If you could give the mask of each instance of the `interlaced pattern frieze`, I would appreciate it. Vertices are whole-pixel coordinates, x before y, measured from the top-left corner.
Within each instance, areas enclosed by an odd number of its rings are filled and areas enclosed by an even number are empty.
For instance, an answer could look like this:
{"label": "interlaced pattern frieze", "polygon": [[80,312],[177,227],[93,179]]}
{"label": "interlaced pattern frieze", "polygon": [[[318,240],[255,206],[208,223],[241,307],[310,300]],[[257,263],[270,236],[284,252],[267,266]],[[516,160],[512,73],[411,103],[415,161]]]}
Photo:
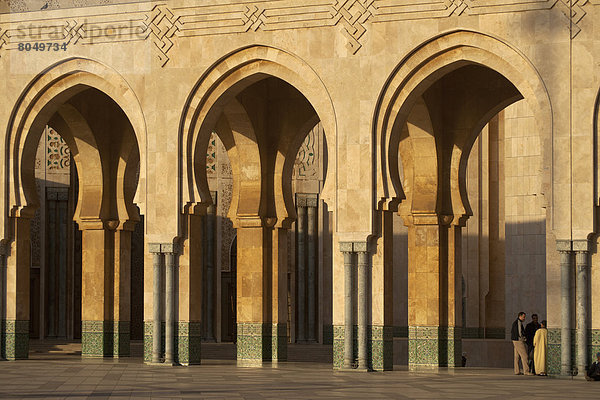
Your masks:
{"label": "interlaced pattern frieze", "polygon": [[600,4],[600,0],[496,0],[422,0],[409,2],[397,0],[316,0],[309,3],[296,0],[249,1],[245,0],[226,0],[219,2],[182,5],[178,2],[154,2],[140,3],[134,12],[127,6],[89,8],[96,14],[63,18],[52,17],[18,21],[17,13],[5,21],[0,14],[0,52],[16,49],[18,43],[38,41],[63,41],[69,44],[91,45],[97,43],[152,41],[157,60],[162,67],[170,61],[169,54],[175,46],[176,38],[252,32],[300,29],[319,27],[337,27],[347,42],[346,46],[350,54],[355,54],[364,46],[369,24],[468,15],[495,14],[557,9],[564,15],[573,39],[581,30],[581,22],[587,14],[586,7]]}

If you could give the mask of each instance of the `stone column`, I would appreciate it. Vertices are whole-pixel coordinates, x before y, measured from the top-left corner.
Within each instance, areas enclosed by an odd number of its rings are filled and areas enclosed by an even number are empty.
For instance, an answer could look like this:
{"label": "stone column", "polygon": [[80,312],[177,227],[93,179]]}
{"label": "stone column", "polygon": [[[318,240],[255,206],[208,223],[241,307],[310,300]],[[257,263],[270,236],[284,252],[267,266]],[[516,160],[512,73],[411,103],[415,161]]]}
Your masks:
{"label": "stone column", "polygon": [[169,252],[165,254],[166,261],[165,282],[166,299],[165,300],[165,364],[171,365],[175,365],[174,352],[174,293],[174,273],[175,257],[174,252]]}
{"label": "stone column", "polygon": [[297,314],[297,342],[302,342],[306,340],[306,323],[306,311],[305,307],[306,301],[306,284],[305,251],[306,221],[306,207],[304,206],[305,202],[301,203],[301,199],[298,199],[297,212],[298,216],[297,223],[297,232],[298,236],[297,243],[297,300],[296,304]]}
{"label": "stone column", "polygon": [[586,239],[581,241],[573,241],[573,247],[576,257],[576,325],[577,361],[578,375],[584,376],[588,365],[588,342],[589,308],[589,270],[588,243]]}
{"label": "stone column", "polygon": [[151,243],[150,248],[153,253],[153,317],[152,325],[153,329],[152,338],[152,363],[161,363],[161,320],[160,311],[161,289],[161,281],[160,283],[162,265],[164,262],[164,256],[160,251],[160,245],[155,245],[159,247],[153,252],[153,251]]}
{"label": "stone column", "polygon": [[131,310],[131,239],[133,226],[129,226],[127,230],[122,227],[114,232],[114,286],[113,315],[113,356],[116,357],[130,356],[130,332]]}
{"label": "stone column", "polygon": [[353,283],[352,275],[353,265],[353,247],[351,242],[349,243],[340,243],[340,249],[344,256],[344,356],[343,369],[352,369],[354,361],[353,348],[353,309],[352,305]]}
{"label": "stone column", "polygon": [[355,250],[358,250],[358,368],[362,370],[369,370],[367,355],[367,337],[368,315],[368,291],[369,259],[369,254],[367,250],[367,243],[354,243]]}
{"label": "stone column", "polygon": [[214,259],[215,255],[214,246],[215,218],[216,206],[215,207],[216,198],[213,197],[213,204],[207,207],[206,224],[206,269],[207,273],[206,278],[206,312],[205,316],[206,320],[206,339],[211,340],[215,339],[213,324],[214,320],[214,286],[215,282],[214,277]]}
{"label": "stone column", "polygon": [[572,340],[571,335],[572,329],[571,325],[572,293],[572,287],[571,272],[572,268],[571,253],[571,241],[557,241],[557,249],[560,254],[561,280],[561,375],[571,375],[572,371],[572,353],[571,348]]}
{"label": "stone column", "polygon": [[308,274],[307,283],[307,340],[314,343],[316,340],[315,324],[316,304],[316,290],[317,286],[316,281],[316,260],[315,243],[317,235],[317,225],[316,214],[317,198],[307,199],[308,234],[307,239],[307,270]]}

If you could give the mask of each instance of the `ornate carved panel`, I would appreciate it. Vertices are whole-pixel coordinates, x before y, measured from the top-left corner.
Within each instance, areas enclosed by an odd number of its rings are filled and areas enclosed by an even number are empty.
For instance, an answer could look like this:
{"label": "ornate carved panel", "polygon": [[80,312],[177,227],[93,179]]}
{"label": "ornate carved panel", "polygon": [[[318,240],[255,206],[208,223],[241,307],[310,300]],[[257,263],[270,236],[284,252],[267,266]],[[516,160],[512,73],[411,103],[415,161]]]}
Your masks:
{"label": "ornate carved panel", "polygon": [[61,172],[69,172],[70,164],[70,151],[66,143],[58,133],[49,127],[46,131],[46,138],[47,142],[46,149],[46,167],[48,171]]}

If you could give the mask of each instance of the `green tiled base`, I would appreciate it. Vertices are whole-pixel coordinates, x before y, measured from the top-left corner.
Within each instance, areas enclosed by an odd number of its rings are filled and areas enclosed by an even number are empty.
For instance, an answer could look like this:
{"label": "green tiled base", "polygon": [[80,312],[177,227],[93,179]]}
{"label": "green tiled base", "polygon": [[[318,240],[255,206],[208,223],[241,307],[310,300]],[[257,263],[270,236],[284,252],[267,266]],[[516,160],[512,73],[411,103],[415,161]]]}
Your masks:
{"label": "green tiled base", "polygon": [[593,329],[589,331],[590,355],[590,362],[596,361],[597,359],[596,355],[600,350],[600,329]]}
{"label": "green tiled base", "polygon": [[130,323],[127,321],[82,321],[82,357],[89,358],[112,357],[126,357],[130,355]]}
{"label": "green tiled base", "polygon": [[394,327],[390,326],[372,326],[370,329],[370,351],[371,369],[378,371],[385,371],[393,369],[393,341]]}
{"label": "green tiled base", "polygon": [[548,328],[548,339],[547,358],[547,362],[548,374],[553,375],[560,375],[561,371],[561,332],[560,328]]}
{"label": "green tiled base", "polygon": [[[178,324],[175,349],[177,353],[175,357],[179,364],[186,365],[197,365],[201,363],[202,322],[179,322]],[[152,347],[151,341],[152,337],[150,333],[150,354]]]}
{"label": "green tiled base", "polygon": [[[368,344],[367,353],[367,357],[369,361],[369,368],[380,371],[393,369],[393,343],[394,327],[390,326],[369,326],[367,329],[367,338]],[[333,369],[342,369],[344,362],[344,344],[345,330],[344,326],[333,325]],[[358,356],[358,328],[355,324],[353,327],[353,357],[355,364]]]}
{"label": "green tiled base", "polygon": [[461,332],[461,328],[449,327],[409,326],[408,357],[409,368],[432,367],[453,367],[461,365],[461,351],[462,345]]}
{"label": "green tiled base", "polygon": [[[547,357],[548,373],[552,375],[561,375],[561,328],[550,328],[548,331],[548,346]],[[589,342],[588,349],[588,362],[596,361],[596,353],[600,352],[600,329],[592,329],[588,331],[588,338]],[[573,363],[572,367],[574,367],[577,359],[576,330],[573,330],[571,334],[573,340],[572,347],[572,359]]]}
{"label": "green tiled base", "polygon": [[[153,321],[144,321],[144,362],[152,362],[152,353],[153,345],[152,341],[153,335]],[[164,358],[165,348],[165,323],[163,320],[161,323],[161,358]],[[175,341],[177,342],[178,339],[176,335]],[[175,351],[177,351],[177,344],[175,347]]]}
{"label": "green tiled base", "polygon": [[259,365],[264,361],[283,361],[287,360],[287,329],[286,324],[254,323],[237,323],[237,359],[241,364],[252,365],[254,364]]}
{"label": "green tiled base", "polygon": [[3,358],[10,360],[27,359],[29,351],[29,320],[2,320],[2,328],[1,353]]}
{"label": "green tiled base", "polygon": [[344,326],[334,325],[333,328],[333,369],[342,369],[344,362]]}

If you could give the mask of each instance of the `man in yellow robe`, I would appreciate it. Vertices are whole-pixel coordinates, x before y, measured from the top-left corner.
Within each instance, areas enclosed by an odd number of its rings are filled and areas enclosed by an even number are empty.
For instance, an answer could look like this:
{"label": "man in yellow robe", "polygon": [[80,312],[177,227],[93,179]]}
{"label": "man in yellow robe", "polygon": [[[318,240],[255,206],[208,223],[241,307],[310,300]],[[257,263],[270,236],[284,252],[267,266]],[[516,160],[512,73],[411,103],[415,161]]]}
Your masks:
{"label": "man in yellow robe", "polygon": [[535,370],[538,375],[543,376],[547,376],[547,360],[546,356],[547,346],[547,321],[543,320],[541,323],[541,327],[536,331],[533,342],[534,348],[534,360]]}

